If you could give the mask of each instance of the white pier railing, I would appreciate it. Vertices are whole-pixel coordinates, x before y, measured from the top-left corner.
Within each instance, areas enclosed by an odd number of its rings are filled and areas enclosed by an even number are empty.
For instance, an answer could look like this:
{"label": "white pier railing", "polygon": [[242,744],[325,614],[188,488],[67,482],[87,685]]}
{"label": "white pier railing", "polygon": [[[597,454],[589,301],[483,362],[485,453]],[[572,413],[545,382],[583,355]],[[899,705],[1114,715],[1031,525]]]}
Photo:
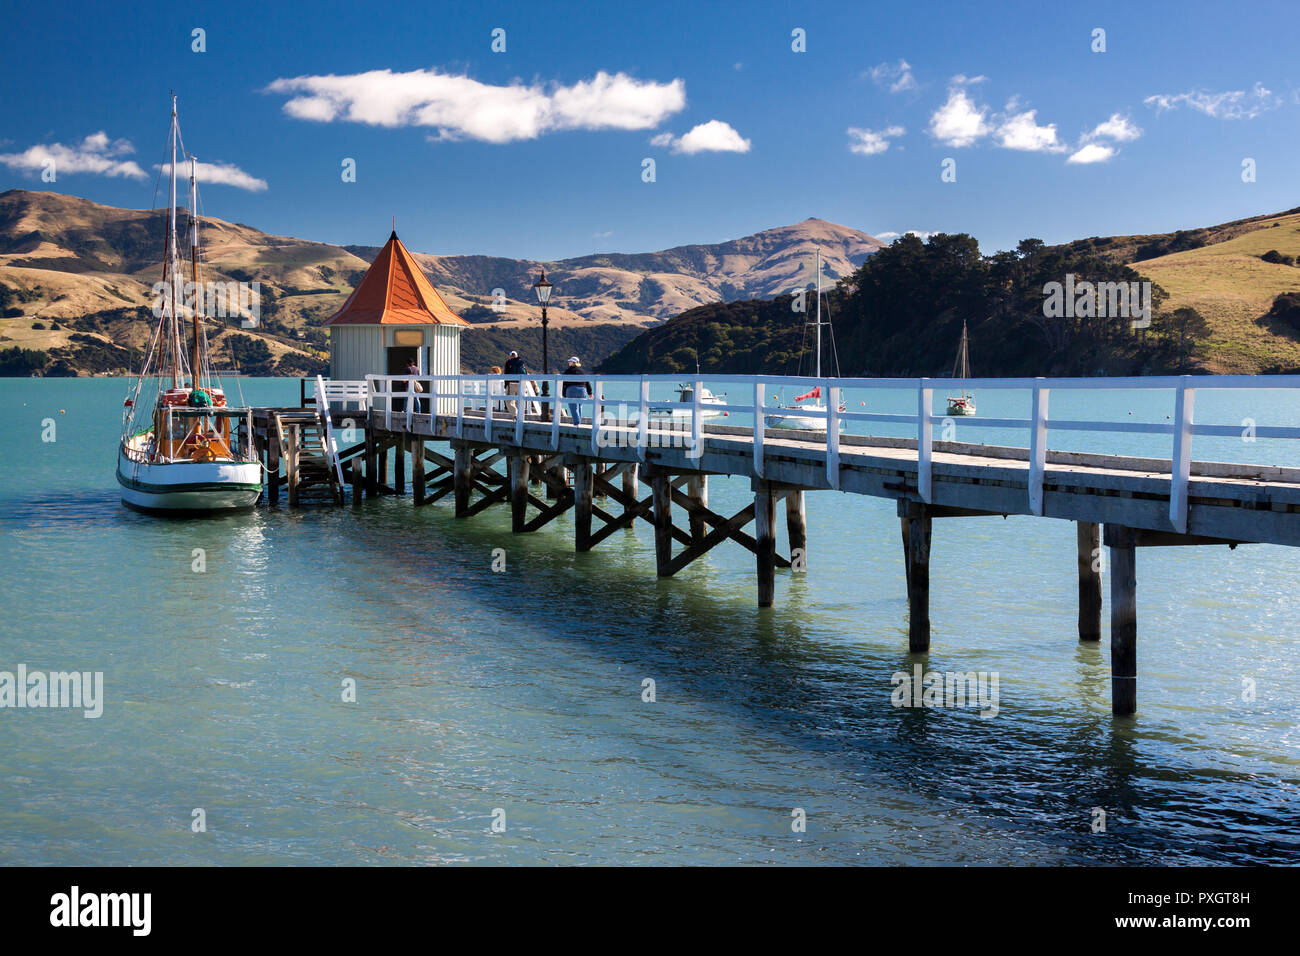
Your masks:
{"label": "white pier railing", "polygon": [[[1031,379],[938,379],[804,378],[710,375],[706,384],[745,396],[745,401],[703,400],[703,377],[690,381],[690,402],[651,400],[651,387],[682,383],[682,376],[566,375],[467,375],[453,376],[367,376],[368,408],[382,417],[385,428],[404,427],[436,407],[438,415],[455,418],[455,433],[462,436],[467,412],[474,420],[482,419],[488,436],[499,436],[508,428],[517,444],[522,442],[526,422],[550,427],[550,447],[557,448],[564,421],[590,428],[593,454],[615,429],[625,432],[619,443],[634,444],[640,458],[669,431],[682,433],[697,456],[702,451],[706,417],[751,416],[754,472],[762,477],[765,440],[781,434],[765,423],[769,415],[791,414],[790,408],[767,401],[767,389],[778,387],[820,388],[824,408],[799,408],[798,417],[826,421],[825,430],[796,432],[798,439],[825,447],[827,483],[838,488],[841,427],[848,423],[909,425],[916,433],[919,497],[931,502],[935,425],[950,417],[933,412],[935,390],[1016,391],[1029,396],[1029,418],[963,418],[971,426],[1025,430],[1029,470],[1028,489],[1030,513],[1043,514],[1043,486],[1051,432],[1137,433],[1170,437],[1171,472],[1170,519],[1175,528],[1185,533],[1194,437],[1199,436],[1238,437],[1243,430],[1238,424],[1199,424],[1194,417],[1197,392],[1272,389],[1289,391],[1300,409],[1300,376],[1211,376]],[[1173,391],[1174,401],[1169,423],[1111,420],[1052,419],[1049,414],[1051,393],[1077,390]],[[905,414],[851,410],[841,401],[847,391],[913,390],[916,412]],[[1253,426],[1253,437],[1264,439],[1300,439],[1300,426]],[[541,393],[518,401],[505,391],[508,382],[535,383]],[[562,394],[566,385],[589,383],[592,393],[571,397]],[[609,415],[610,406],[619,406],[624,413]]]}

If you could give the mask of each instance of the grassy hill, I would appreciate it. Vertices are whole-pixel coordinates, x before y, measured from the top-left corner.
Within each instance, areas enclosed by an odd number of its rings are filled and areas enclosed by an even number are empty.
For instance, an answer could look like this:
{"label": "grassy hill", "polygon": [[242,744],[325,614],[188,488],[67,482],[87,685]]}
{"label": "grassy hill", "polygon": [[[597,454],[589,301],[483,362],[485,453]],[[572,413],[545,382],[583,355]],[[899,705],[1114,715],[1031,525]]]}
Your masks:
{"label": "grassy hill", "polygon": [[1057,247],[1072,253],[1088,252],[1113,262],[1129,264],[1169,293],[1165,308],[1193,307],[1205,317],[1211,328],[1197,365],[1204,371],[1247,374],[1300,367],[1300,345],[1292,328],[1268,315],[1279,294],[1300,291],[1300,267],[1263,261],[1262,256],[1273,250],[1300,262],[1300,207],[1283,212],[1246,218],[1215,226],[1162,234],[1082,239]]}
{"label": "grassy hill", "polygon": [[1211,332],[1205,344],[1204,367],[1215,372],[1247,374],[1271,369],[1300,368],[1300,344],[1293,330],[1267,316],[1278,295],[1300,291],[1300,267],[1264,261],[1262,257],[1273,250],[1300,262],[1300,211],[1261,220],[1255,228],[1202,247],[1143,261],[1136,266],[1169,293],[1168,307],[1191,306],[1209,320]]}
{"label": "grassy hill", "polygon": [[[835,328],[844,375],[948,375],[963,319],[971,325],[973,362],[979,375],[1049,375],[1138,374],[1182,371],[1249,374],[1300,370],[1300,248],[1300,208],[1199,229],[1138,236],[1094,237],[1054,246],[1027,239],[1015,251],[982,256],[971,236],[934,236],[926,243],[906,236],[870,258],[827,300],[835,305]],[[703,370],[720,373],[794,373],[803,352],[802,316],[792,315],[786,299],[722,303],[696,308],[633,339],[600,367],[604,372],[689,372],[698,359]],[[1152,281],[1156,303],[1151,329],[1133,332],[1128,321],[1047,319],[1043,313],[1043,286],[1068,274],[1093,281]]]}
{"label": "grassy hill", "polygon": [[[149,309],[152,283],[161,277],[160,257],[166,228],[165,211],[120,209],[57,193],[10,190],[0,195],[0,374],[119,374],[138,369],[151,327]],[[653,253],[596,255],[544,264],[556,289],[550,314],[553,352],[577,353],[593,364],[646,327],[700,304],[780,293],[805,279],[812,248],[822,247],[828,279],[849,274],[882,244],[864,233],[815,218],[717,244],[684,246]],[[239,363],[250,374],[300,374],[324,369],[329,345],[321,323],[341,305],[378,250],[367,246],[344,247],[266,234],[246,225],[205,218],[205,279],[261,282],[263,319],[258,329],[219,332],[217,364]],[[538,309],[531,289],[539,262],[484,256],[414,255],[451,307],[476,326],[463,339],[467,369],[495,364],[512,343],[540,363]],[[497,288],[505,292],[504,308],[494,308]]]}

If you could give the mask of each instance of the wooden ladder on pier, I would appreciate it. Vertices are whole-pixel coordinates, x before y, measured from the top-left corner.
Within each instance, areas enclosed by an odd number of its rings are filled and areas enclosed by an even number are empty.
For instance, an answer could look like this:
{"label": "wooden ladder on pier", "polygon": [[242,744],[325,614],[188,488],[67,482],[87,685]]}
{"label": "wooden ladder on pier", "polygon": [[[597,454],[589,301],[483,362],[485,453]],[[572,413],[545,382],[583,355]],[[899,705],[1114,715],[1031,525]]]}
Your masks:
{"label": "wooden ladder on pier", "polygon": [[281,458],[285,465],[288,488],[288,501],[291,506],[298,505],[305,491],[327,490],[334,504],[340,506],[344,505],[344,490],[339,462],[327,406],[323,409],[304,409],[300,411],[274,411],[272,415],[276,439],[280,444]]}

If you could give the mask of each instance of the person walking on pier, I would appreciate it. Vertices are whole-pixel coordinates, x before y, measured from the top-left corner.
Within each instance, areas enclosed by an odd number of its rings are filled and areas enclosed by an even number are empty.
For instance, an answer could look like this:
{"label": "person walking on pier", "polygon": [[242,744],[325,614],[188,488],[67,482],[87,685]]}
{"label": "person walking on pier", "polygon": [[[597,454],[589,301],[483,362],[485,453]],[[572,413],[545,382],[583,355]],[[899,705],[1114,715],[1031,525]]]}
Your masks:
{"label": "person walking on pier", "polygon": [[[427,400],[416,398],[412,398],[412,410],[418,413],[422,413],[427,412]],[[417,362],[413,359],[408,362],[408,366],[406,372],[407,376],[418,376],[420,372]],[[422,392],[423,388],[417,380],[410,383],[410,391],[414,393]]]}
{"label": "person walking on pier", "polygon": [[[521,376],[527,374],[527,370],[517,351],[511,351],[504,367],[504,374]],[[506,394],[518,396],[521,391],[521,381],[506,381]],[[505,409],[510,417],[517,417],[517,400],[506,400]]]}
{"label": "person walking on pier", "polygon": [[[578,399],[590,397],[592,393],[591,384],[586,381],[565,381],[564,386],[564,398]],[[570,356],[564,375],[569,376],[587,375],[577,356]],[[581,424],[581,407],[579,403],[571,400],[568,404],[571,418],[575,424]]]}

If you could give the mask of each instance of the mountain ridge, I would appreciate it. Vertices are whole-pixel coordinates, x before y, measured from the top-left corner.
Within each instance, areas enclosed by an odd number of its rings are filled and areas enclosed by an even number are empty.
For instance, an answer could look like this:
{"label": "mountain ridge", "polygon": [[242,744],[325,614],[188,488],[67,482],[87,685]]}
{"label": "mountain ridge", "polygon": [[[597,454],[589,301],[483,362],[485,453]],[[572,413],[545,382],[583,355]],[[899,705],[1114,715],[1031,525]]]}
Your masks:
{"label": "mountain ridge", "polygon": [[[557,289],[549,312],[552,328],[573,328],[567,340],[580,350],[599,349],[598,358],[642,329],[702,304],[781,294],[811,275],[812,248],[823,247],[825,275],[832,281],[851,272],[884,244],[864,232],[816,218],[717,243],[683,245],[648,253],[601,253],[547,262],[491,256],[412,253],[451,307],[475,325],[492,325],[494,343],[538,327],[539,311],[530,286],[543,266]],[[147,341],[152,283],[160,277],[166,210],[120,208],[61,193],[12,189],[0,194],[0,347],[46,352],[65,362],[60,371],[105,372],[120,370],[105,360],[78,364],[71,334],[90,335],[95,345],[138,351]],[[322,367],[328,344],[320,324],[341,305],[380,247],[334,244],[266,233],[245,224],[204,217],[206,277],[215,280],[259,281],[263,291],[263,323],[259,329],[235,332],[269,350],[270,358],[256,366],[262,372],[291,374]]]}

